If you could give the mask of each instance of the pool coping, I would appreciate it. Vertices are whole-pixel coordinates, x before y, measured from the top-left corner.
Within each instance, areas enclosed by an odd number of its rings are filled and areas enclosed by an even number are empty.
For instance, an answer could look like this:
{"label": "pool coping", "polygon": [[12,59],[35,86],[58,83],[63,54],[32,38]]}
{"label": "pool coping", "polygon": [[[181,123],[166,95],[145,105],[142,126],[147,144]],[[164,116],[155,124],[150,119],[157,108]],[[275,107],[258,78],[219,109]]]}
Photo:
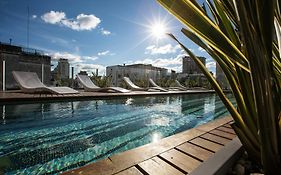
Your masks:
{"label": "pool coping", "polygon": [[[228,124],[233,121],[231,117],[227,116],[210,122],[177,134],[168,137],[163,139],[156,143],[152,143],[141,146],[134,149],[123,152],[98,161],[78,168],[73,170],[71,170],[61,173],[65,175],[70,174],[94,174],[107,175],[116,174],[124,172],[132,169],[136,169],[140,163],[144,162],[158,156],[183,144],[190,140],[195,139],[211,131]],[[230,133],[225,132],[229,135]],[[229,130],[232,128],[228,128]]]}
{"label": "pool coping", "polygon": [[23,93],[19,90],[13,90],[15,91],[10,91],[0,92],[0,104],[4,105],[7,104],[29,103],[48,102],[64,101],[69,100],[93,100],[97,99],[101,100],[106,99],[111,99],[123,97],[128,97],[149,96],[156,96],[177,95],[188,94],[209,93],[215,93],[215,91],[213,90],[196,90],[178,91],[160,92],[134,91],[127,93],[117,93],[95,92],[86,92],[83,90],[79,90],[79,94],[58,95],[52,94],[29,94]]}

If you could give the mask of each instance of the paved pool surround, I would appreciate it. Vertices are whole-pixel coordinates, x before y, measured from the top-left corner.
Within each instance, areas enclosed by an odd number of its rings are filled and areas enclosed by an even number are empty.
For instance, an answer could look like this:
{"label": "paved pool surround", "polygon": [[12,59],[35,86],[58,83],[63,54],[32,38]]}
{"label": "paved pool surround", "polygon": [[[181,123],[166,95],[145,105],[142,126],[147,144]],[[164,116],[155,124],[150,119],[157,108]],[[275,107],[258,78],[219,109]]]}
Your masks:
{"label": "paved pool surround", "polygon": [[19,90],[12,90],[10,91],[1,91],[0,94],[0,104],[21,103],[30,103],[34,102],[51,101],[55,101],[76,100],[81,100],[102,99],[109,99],[121,97],[147,96],[175,95],[184,94],[206,93],[215,93],[215,91],[213,90],[194,90],[180,91],[158,92],[136,91],[132,91],[128,93],[100,92],[86,92],[83,90],[79,90],[79,94],[58,95],[54,94],[30,94],[24,93]]}

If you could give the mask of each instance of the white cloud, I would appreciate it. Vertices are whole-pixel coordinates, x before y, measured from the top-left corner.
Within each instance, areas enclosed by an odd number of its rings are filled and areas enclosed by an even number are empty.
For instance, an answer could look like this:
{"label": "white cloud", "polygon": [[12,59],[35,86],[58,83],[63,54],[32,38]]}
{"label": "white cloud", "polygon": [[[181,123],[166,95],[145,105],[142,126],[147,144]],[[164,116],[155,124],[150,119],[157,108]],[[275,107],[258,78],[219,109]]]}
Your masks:
{"label": "white cloud", "polygon": [[47,55],[51,56],[52,60],[53,61],[57,61],[61,58],[68,59],[68,60],[71,64],[82,63],[88,61],[94,61],[100,58],[96,56],[83,56],[71,53],[65,52],[51,52]]}
{"label": "white cloud", "polygon": [[169,58],[161,58],[153,59],[147,58],[142,60],[138,60],[133,63],[136,64],[152,64],[153,66],[160,67],[164,67],[164,68],[176,70],[177,72],[181,72],[182,68],[182,57],[186,55],[184,54],[180,54],[175,57]]}
{"label": "white cloud", "polygon": [[92,71],[93,72],[95,73],[96,71],[96,69],[98,69],[99,75],[105,75],[106,67],[102,65],[94,64],[89,64],[79,63],[78,65],[77,63],[75,67],[77,68],[76,72],[77,70],[77,73],[81,71],[87,71],[90,75]]}
{"label": "white cloud", "polygon": [[105,75],[105,73],[106,67],[102,65],[94,64],[91,63],[91,61],[94,61],[98,59],[98,57],[96,56],[81,56],[79,55],[66,52],[51,52],[47,55],[51,56],[52,60],[56,66],[56,62],[61,58],[68,59],[68,60],[71,65],[71,67],[74,67],[75,73],[76,74],[80,72],[81,71],[87,71],[90,75],[91,73],[92,72],[96,72],[96,69],[100,70],[99,71],[99,75]]}
{"label": "white cloud", "polygon": [[211,61],[206,63],[206,67],[210,70],[211,69],[215,69],[216,67],[216,62],[215,61]]}
{"label": "white cloud", "polygon": [[[130,61],[125,64],[151,64],[154,66],[159,67],[163,67],[169,69],[175,70],[177,72],[182,72],[182,58],[187,55],[183,53],[179,53],[177,56],[169,58],[160,58],[154,59],[150,58],[140,59],[134,62],[132,62]],[[208,69],[214,73],[215,73],[216,66],[216,62],[212,59],[207,59],[206,66]]]}
{"label": "white cloud", "polygon": [[98,57],[96,56],[84,56],[83,59],[88,60],[94,61],[98,59]]}
{"label": "white cloud", "polygon": [[75,18],[77,19],[70,19],[66,18],[66,14],[63,12],[53,11],[49,11],[51,12],[46,13],[41,16],[41,19],[47,23],[54,24],[58,24],[64,26],[65,26],[74,30],[80,31],[83,30],[90,30],[94,29],[98,26],[101,21],[99,18],[92,14],[88,15],[84,14],[80,14]]}
{"label": "white cloud", "polygon": [[110,31],[104,30],[102,32],[103,35],[110,35],[112,33]]}
{"label": "white cloud", "polygon": [[82,62],[81,56],[73,54],[66,52],[53,52],[55,53],[50,53],[50,57],[51,56],[53,61],[57,61],[61,58],[68,59],[69,62],[74,63],[78,63]]}
{"label": "white cloud", "polygon": [[[112,55],[114,55],[114,53],[112,53],[108,50],[103,52],[98,53],[98,56],[95,55],[91,56],[82,56],[80,55],[67,52],[56,52],[50,51],[47,55],[51,56],[52,60],[56,62],[57,61],[61,58],[68,59],[69,62],[74,65],[78,64],[81,65],[86,65],[86,63],[87,62],[95,61],[100,58],[99,57],[99,56]],[[78,46],[76,49],[77,50],[79,50]],[[89,65],[93,65],[91,64],[89,64]],[[81,64],[84,63],[85,63],[85,64]],[[88,62],[87,64],[88,66]]]}
{"label": "white cloud", "polygon": [[103,28],[101,28],[101,31],[102,35],[110,35],[112,33],[110,31],[106,30]]}
{"label": "white cloud", "polygon": [[145,54],[149,54],[153,55],[158,54],[166,54],[175,53],[180,49],[181,49],[180,45],[173,46],[170,44],[169,44],[162,46],[158,47],[154,45],[151,45],[147,47],[146,48]]}
{"label": "white cloud", "polygon": [[201,52],[206,52],[205,49],[204,49],[201,47],[200,47],[197,49]]}
{"label": "white cloud", "polygon": [[45,13],[45,14],[41,16],[41,19],[47,23],[49,23],[54,24],[59,23],[64,19],[65,19],[66,16],[64,12],[51,11],[47,13]]}
{"label": "white cloud", "polygon": [[[180,53],[184,54],[188,54],[184,51],[186,50],[181,49],[180,52]],[[194,49],[190,48],[188,48],[190,51],[194,53]]]}
{"label": "white cloud", "polygon": [[109,54],[110,51],[108,50],[106,51],[100,52],[99,51],[98,56],[104,56],[108,54]]}
{"label": "white cloud", "polygon": [[32,15],[32,19],[36,19],[37,17],[37,15]]}
{"label": "white cloud", "polygon": [[213,59],[207,58],[206,62],[206,66],[210,72],[211,71],[215,76],[216,74],[216,63]]}
{"label": "white cloud", "polygon": [[111,56],[115,55],[115,53],[112,53],[108,50],[100,52],[96,55],[101,56],[108,56],[106,55]]}

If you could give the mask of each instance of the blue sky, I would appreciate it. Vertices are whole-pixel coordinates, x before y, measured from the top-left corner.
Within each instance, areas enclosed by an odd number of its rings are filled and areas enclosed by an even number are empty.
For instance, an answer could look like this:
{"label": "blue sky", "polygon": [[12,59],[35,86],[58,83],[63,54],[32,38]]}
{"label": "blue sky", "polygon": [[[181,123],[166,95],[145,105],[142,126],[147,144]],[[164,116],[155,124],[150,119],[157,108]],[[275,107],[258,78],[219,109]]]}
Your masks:
{"label": "blue sky", "polygon": [[[215,71],[214,63],[205,52],[182,35],[180,29],[184,26],[165,10],[154,0],[67,0],[0,0],[0,41],[8,43],[10,38],[12,39],[12,44],[39,49],[52,56],[52,61],[55,66],[57,59],[61,57],[69,59],[71,66],[75,66],[75,71],[85,70],[89,72],[95,72],[95,69],[99,69],[100,74],[104,74],[106,66],[121,64],[126,64],[143,63],[175,70],[181,73],[181,57],[185,54],[179,46],[174,41],[167,37],[157,38],[151,34],[151,29],[155,24],[160,23],[165,24],[167,32],[172,33],[197,55],[207,57],[207,66],[211,71]],[[28,10],[29,6],[29,38],[27,36]]]}

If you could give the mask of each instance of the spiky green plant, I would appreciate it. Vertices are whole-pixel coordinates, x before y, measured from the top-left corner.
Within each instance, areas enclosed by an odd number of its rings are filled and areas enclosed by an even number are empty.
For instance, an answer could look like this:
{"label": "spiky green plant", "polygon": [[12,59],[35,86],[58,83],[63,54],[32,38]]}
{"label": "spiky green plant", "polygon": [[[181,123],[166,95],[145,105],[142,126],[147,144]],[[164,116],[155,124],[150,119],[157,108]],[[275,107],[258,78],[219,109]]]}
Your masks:
{"label": "spiky green plant", "polygon": [[280,12],[281,8],[279,2],[275,0],[207,0],[208,11],[194,0],[157,0],[160,4],[172,14],[187,27],[182,29],[183,34],[195,43],[206,50],[209,55],[220,65],[231,87],[237,103],[237,108],[234,107],[228,99],[215,79],[206,68],[193,53],[171,34],[169,34],[173,39],[179,43],[182,47],[198,65],[208,79],[234,119],[235,123],[233,127],[246,150],[252,159],[261,163],[266,174],[281,174],[281,115],[280,111],[281,107],[280,89],[281,85],[281,62],[280,58],[281,50],[281,19]]}

